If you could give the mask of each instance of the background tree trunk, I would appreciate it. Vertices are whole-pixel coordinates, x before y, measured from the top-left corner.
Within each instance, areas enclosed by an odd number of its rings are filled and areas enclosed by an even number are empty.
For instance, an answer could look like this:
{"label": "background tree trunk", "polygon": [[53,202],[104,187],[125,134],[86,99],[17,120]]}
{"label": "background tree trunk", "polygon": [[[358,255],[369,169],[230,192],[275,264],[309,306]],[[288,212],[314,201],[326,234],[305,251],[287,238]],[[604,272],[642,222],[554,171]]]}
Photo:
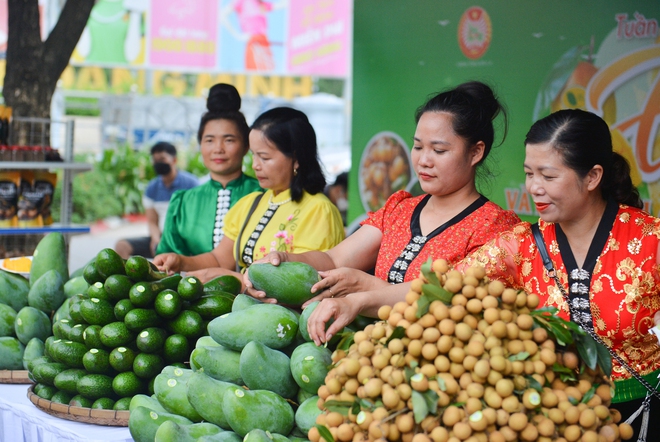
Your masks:
{"label": "background tree trunk", "polygon": [[88,19],[95,0],[67,0],[63,8],[57,23],[45,41],[41,41],[38,0],[8,0],[8,35],[6,57],[6,70],[3,89],[3,94],[6,105],[12,107],[13,116],[50,118],[50,103],[58,80],[69,61]]}

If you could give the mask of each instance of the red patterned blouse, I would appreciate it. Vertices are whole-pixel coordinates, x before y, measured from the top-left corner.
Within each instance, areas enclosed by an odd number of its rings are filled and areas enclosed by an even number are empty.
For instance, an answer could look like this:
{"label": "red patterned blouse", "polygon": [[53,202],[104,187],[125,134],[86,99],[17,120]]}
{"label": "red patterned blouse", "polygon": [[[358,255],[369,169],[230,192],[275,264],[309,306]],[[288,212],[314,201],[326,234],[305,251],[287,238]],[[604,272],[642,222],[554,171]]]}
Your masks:
{"label": "red patterned blouse", "polygon": [[482,197],[451,220],[439,227],[427,236],[422,236],[419,224],[419,214],[428,200],[429,195],[414,197],[409,192],[399,191],[392,195],[383,207],[369,216],[362,224],[377,227],[382,233],[382,240],[376,264],[375,276],[392,283],[407,282],[419,276],[421,266],[429,257],[446,259],[449,263],[455,263],[500,233],[509,229],[521,221],[515,213],[504,209]]}

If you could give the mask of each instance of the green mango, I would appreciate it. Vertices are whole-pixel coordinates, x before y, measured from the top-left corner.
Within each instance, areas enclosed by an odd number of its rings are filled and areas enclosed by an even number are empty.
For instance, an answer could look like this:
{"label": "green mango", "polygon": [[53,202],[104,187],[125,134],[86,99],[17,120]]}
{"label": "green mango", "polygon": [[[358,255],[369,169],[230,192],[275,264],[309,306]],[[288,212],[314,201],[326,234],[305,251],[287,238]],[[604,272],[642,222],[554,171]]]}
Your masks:
{"label": "green mango", "polygon": [[23,343],[14,337],[0,337],[0,369],[9,370],[23,370],[23,358],[25,347]]}
{"label": "green mango", "polygon": [[52,334],[52,327],[51,322],[47,314],[40,310],[30,306],[26,306],[17,313],[15,324],[15,330],[16,336],[20,342],[26,345],[32,338],[36,337],[43,341],[44,341]]}
{"label": "green mango", "polygon": [[226,419],[234,432],[243,437],[252,430],[256,428],[273,433],[288,434],[294,426],[294,413],[290,404],[283,398],[275,393],[265,390],[246,390],[240,387],[230,387],[225,392],[223,398],[223,405]]}
{"label": "green mango", "polygon": [[317,405],[319,397],[315,395],[310,397],[300,404],[295,413],[295,423],[298,428],[305,433],[308,433],[310,429],[316,425],[316,419],[322,412]]}
{"label": "green mango", "polygon": [[19,275],[0,270],[0,303],[5,304],[17,311],[28,305],[29,283],[27,279]]}
{"label": "green mango", "polygon": [[258,304],[239,311],[229,313],[214,319],[208,325],[209,335],[217,342],[226,347],[239,351],[250,341],[258,341],[271,348],[277,349],[286,347],[295,339],[298,329],[298,318],[290,309],[274,304]]}
{"label": "green mango", "polygon": [[290,358],[285,354],[280,351],[272,349],[257,341],[252,341],[245,346],[240,355],[239,367],[241,377],[246,386],[252,390],[267,390],[272,391],[285,398],[293,399],[297,394],[299,387],[293,378],[290,368]]}
{"label": "green mango", "polygon": [[241,353],[218,345],[211,347],[199,347],[193,350],[190,356],[191,367],[195,367],[194,371],[202,371],[209,376],[215,379],[239,385],[244,384],[240,371],[240,361]]}
{"label": "green mango", "polygon": [[63,289],[66,298],[69,298],[77,294],[85,294],[90,286],[85,279],[81,276],[77,276],[70,279],[64,284]]}
{"label": "green mango", "polygon": [[11,307],[5,304],[0,304],[0,337],[9,336],[15,336],[15,323],[17,312]]}
{"label": "green mango", "polygon": [[204,346],[209,347],[219,346],[220,345],[209,336],[205,335],[197,339],[197,340],[195,344],[195,348],[204,347]]}
{"label": "green mango", "polygon": [[203,436],[197,439],[197,442],[242,442],[242,438],[232,431],[224,431],[214,435],[209,435]]}
{"label": "green mango", "polygon": [[33,258],[30,271],[30,286],[33,286],[38,279],[49,271],[53,270],[57,272],[60,276],[62,283],[69,280],[68,259],[66,251],[66,243],[63,234],[59,232],[51,232],[40,240],[33,254]]}
{"label": "green mango", "polygon": [[131,435],[135,442],[154,442],[156,433],[160,425],[167,421],[172,421],[180,425],[191,425],[193,422],[186,418],[177,414],[158,412],[142,406],[138,406],[130,411],[128,426]]}
{"label": "green mango", "polygon": [[288,305],[299,306],[317,294],[312,292],[311,289],[313,285],[321,281],[318,271],[308,264],[300,262],[283,262],[276,266],[269,263],[255,263],[250,266],[248,276],[255,289],[265,292],[267,297],[277,299],[279,303]]}
{"label": "green mango", "polygon": [[212,279],[204,284],[203,287],[204,292],[225,292],[235,296],[239,294],[242,288],[242,284],[240,280],[236,277],[232,275],[222,275]]}
{"label": "green mango", "polygon": [[31,286],[28,295],[28,304],[48,314],[49,315],[60,307],[66,298],[64,294],[63,287],[64,281],[58,271],[53,269],[47,271],[36,280],[31,280]]}
{"label": "green mango", "polygon": [[291,372],[294,379],[302,389],[310,393],[316,393],[319,387],[324,384],[325,378],[332,363],[331,351],[325,347],[318,347],[312,342],[308,342],[297,347],[291,354]]}
{"label": "green mango", "polygon": [[66,298],[59,308],[57,310],[53,316],[53,322],[60,321],[58,320],[65,319],[72,320],[69,310],[70,300],[70,298]]}
{"label": "green mango", "polygon": [[180,425],[172,421],[164,421],[159,427],[156,432],[154,442],[196,442],[201,436],[212,436],[224,432],[221,428],[211,423],[196,423],[189,425]]}
{"label": "green mango", "polygon": [[230,388],[239,386],[234,384],[214,379],[202,372],[194,372],[188,380],[188,399],[190,403],[201,416],[205,420],[221,427],[227,430],[231,429],[225,415],[223,404],[224,393]]}
{"label": "green mango", "polygon": [[253,305],[263,304],[262,302],[256,298],[253,297],[246,294],[237,294],[234,300],[231,311],[236,312],[247,308]]}
{"label": "green mango", "polygon": [[167,366],[156,377],[154,381],[154,392],[156,397],[162,406],[171,413],[181,415],[194,422],[198,422],[202,421],[202,417],[189,402],[187,392],[188,388],[187,383],[193,371],[189,369]]}
{"label": "green mango", "polygon": [[139,406],[142,406],[157,412],[167,413],[167,410],[165,410],[155,397],[142,394],[137,394],[132,397],[129,407],[129,411],[131,411]]}
{"label": "green mango", "polygon": [[44,356],[45,344],[40,338],[34,337],[28,341],[25,347],[23,357],[23,366],[25,370],[27,370],[31,362],[39,358]]}

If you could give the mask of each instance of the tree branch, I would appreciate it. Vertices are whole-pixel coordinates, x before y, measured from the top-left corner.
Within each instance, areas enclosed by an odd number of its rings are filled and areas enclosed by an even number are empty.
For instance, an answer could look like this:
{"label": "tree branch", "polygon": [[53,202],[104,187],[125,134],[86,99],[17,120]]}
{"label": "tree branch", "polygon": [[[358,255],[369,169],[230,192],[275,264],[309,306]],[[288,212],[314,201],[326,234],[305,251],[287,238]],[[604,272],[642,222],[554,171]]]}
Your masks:
{"label": "tree branch", "polygon": [[67,0],[63,8],[59,18],[55,26],[44,43],[44,55],[45,71],[50,77],[50,82],[56,83],[61,74],[68,64],[71,56],[87,23],[91,10],[94,5],[94,0]]}

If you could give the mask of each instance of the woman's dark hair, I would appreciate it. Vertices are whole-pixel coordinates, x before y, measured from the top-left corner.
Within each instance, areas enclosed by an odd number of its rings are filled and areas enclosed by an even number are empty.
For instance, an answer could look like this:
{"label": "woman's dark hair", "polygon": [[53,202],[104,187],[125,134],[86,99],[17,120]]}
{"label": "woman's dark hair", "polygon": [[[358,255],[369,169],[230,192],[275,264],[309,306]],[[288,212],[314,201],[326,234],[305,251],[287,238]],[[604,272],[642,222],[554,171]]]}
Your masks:
{"label": "woman's dark hair", "polygon": [[630,166],[623,156],[613,151],[613,147],[610,130],[606,122],[600,117],[593,113],[577,109],[559,110],[534,123],[527,134],[525,140],[525,145],[548,143],[561,154],[565,164],[583,178],[596,165],[600,165],[603,169],[603,176],[601,180],[600,187],[603,198],[607,200],[611,198],[620,203],[639,208],[643,207],[638,190],[634,187],[630,174]]}
{"label": "woman's dark hair", "polygon": [[222,83],[218,83],[210,88],[206,106],[208,111],[202,115],[197,136],[198,142],[201,143],[202,138],[207,122],[215,120],[226,120],[233,121],[241,135],[246,146],[249,144],[249,127],[243,114],[239,111],[241,106],[241,98],[235,87],[231,85]]}
{"label": "woman's dark hair", "polygon": [[262,113],[254,122],[251,128],[262,132],[268,141],[274,144],[276,148],[286,156],[298,162],[297,172],[293,175],[290,187],[291,198],[298,203],[302,198],[304,190],[311,194],[322,192],[326,184],[318,156],[316,137],[315,132],[306,115],[301,111],[287,107],[277,107]]}
{"label": "woman's dark hair", "polygon": [[416,111],[415,120],[417,124],[422,115],[428,112],[448,112],[452,117],[452,126],[454,133],[465,139],[469,147],[474,146],[478,141],[483,141],[485,145],[484,154],[478,165],[482,165],[488,156],[493,145],[495,131],[493,122],[500,113],[504,116],[504,133],[502,137],[502,142],[506,136],[508,128],[508,122],[505,108],[495,95],[491,87],[481,82],[471,81],[462,84],[452,89],[439,93],[432,97]]}

